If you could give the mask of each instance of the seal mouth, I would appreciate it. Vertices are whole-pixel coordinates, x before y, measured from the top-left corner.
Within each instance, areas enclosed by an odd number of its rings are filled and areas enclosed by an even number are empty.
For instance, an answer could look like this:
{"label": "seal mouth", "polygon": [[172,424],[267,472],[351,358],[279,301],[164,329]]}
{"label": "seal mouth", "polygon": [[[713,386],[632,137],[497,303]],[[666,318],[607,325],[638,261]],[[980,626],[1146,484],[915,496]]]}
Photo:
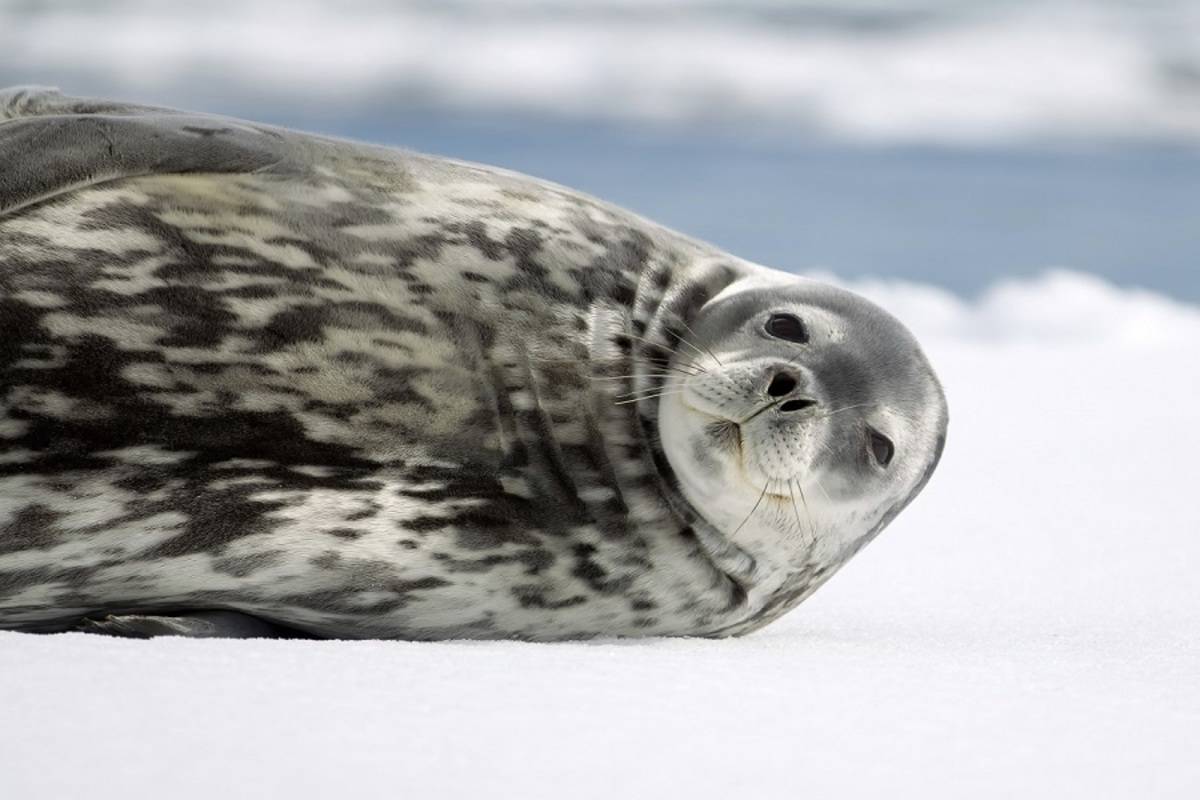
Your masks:
{"label": "seal mouth", "polygon": [[705,425],[704,429],[708,442],[718,449],[732,456],[743,479],[749,482],[745,464],[745,444],[741,424],[737,421],[694,408],[685,401],[685,405],[693,412],[711,420]]}
{"label": "seal mouth", "polygon": [[789,499],[789,495],[772,489],[780,484],[787,485],[788,479],[764,476],[766,484],[765,490],[762,482],[756,482],[748,471],[746,463],[746,445],[741,424],[733,420],[706,414],[715,420],[705,425],[705,432],[711,444],[729,454],[734,460],[738,474],[743,482],[756,492],[761,492],[764,496],[785,500]]}
{"label": "seal mouth", "polygon": [[[749,422],[764,413],[774,408],[789,404],[781,400],[766,404],[741,420],[736,422],[739,426]],[[787,401],[790,403],[794,403],[798,401]]]}
{"label": "seal mouth", "polygon": [[736,456],[741,460],[743,455],[743,442],[741,429],[739,424],[731,420],[721,418],[717,418],[712,422],[708,423],[705,428],[709,441],[717,447]]}
{"label": "seal mouth", "polygon": [[780,487],[788,487],[790,478],[760,475],[758,481],[750,472],[747,465],[747,445],[744,434],[743,426],[767,411],[778,407],[787,402],[787,397],[765,405],[739,420],[697,408],[684,397],[679,400],[688,410],[709,420],[704,427],[707,441],[715,448],[728,454],[733,461],[739,478],[748,487],[765,498],[789,501],[791,496],[785,491],[780,491]]}

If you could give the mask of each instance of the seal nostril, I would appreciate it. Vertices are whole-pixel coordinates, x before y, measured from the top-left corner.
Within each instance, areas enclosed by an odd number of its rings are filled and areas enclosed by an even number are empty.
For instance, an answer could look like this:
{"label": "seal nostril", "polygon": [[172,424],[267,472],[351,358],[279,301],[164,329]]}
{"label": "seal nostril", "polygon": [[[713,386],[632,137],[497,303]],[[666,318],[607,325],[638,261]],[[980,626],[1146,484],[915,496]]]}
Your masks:
{"label": "seal nostril", "polygon": [[807,399],[794,399],[782,403],[779,407],[780,412],[786,412],[799,411],[812,406],[816,405],[815,401]]}
{"label": "seal nostril", "polygon": [[780,372],[773,377],[767,389],[768,395],[772,397],[781,397],[792,391],[797,385],[796,380],[791,376],[786,373]]}

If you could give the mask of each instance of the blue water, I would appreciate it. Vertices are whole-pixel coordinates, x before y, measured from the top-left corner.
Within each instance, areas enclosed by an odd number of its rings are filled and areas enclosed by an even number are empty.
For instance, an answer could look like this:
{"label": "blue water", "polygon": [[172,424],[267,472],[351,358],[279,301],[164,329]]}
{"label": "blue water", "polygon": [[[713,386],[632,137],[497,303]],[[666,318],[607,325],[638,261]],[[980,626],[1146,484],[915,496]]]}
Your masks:
{"label": "blue water", "polygon": [[732,135],[694,131],[634,131],[607,125],[423,113],[409,117],[347,120],[278,118],[277,122],[503,166],[559,182],[629,208],[666,225],[714,243],[742,257],[787,270],[826,268],[846,277],[889,276],[934,283],[969,296],[1002,277],[1033,275],[1055,266],[1095,273],[1123,286],[1144,287],[1190,301],[1200,301],[1200,151],[1159,146],[1058,149],[867,147],[842,144],[749,142]]}

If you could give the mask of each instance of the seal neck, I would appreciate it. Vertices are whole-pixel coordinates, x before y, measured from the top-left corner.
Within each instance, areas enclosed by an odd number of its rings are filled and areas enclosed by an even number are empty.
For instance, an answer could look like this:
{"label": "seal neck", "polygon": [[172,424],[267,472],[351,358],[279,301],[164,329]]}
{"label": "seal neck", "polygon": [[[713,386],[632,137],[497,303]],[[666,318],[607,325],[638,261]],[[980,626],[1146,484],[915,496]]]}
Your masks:
{"label": "seal neck", "polygon": [[[689,270],[651,265],[640,278],[631,311],[621,321],[626,327],[626,396],[636,398],[628,406],[624,421],[640,446],[639,450],[655,496],[668,511],[680,534],[728,585],[732,604],[743,605],[762,572],[756,559],[708,521],[688,499],[662,445],[659,426],[660,392],[671,370],[672,360],[693,334],[691,324],[702,307],[741,276],[738,268],[726,259],[701,259]],[[594,352],[593,357],[598,362],[603,356]]]}

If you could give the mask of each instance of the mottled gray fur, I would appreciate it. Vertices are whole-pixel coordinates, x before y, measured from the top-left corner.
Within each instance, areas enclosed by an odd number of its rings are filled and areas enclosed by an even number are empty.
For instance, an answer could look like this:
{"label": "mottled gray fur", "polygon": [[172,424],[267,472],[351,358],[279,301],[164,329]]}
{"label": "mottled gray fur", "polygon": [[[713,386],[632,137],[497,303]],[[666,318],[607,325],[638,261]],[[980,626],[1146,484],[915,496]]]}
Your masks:
{"label": "mottled gray fur", "polygon": [[[18,90],[0,94],[0,628],[53,631],[79,628],[130,634],[257,635],[272,627],[319,637],[555,639],[597,635],[724,635],[752,629],[800,602],[837,564],[799,566],[765,594],[750,592],[722,547],[722,533],[684,499],[659,444],[654,403],[613,401],[671,363],[679,345],[677,327],[743,273],[737,260],[578,193],[500,170],[201,115],[68,98],[53,92]],[[265,623],[229,624],[236,611]]]}

